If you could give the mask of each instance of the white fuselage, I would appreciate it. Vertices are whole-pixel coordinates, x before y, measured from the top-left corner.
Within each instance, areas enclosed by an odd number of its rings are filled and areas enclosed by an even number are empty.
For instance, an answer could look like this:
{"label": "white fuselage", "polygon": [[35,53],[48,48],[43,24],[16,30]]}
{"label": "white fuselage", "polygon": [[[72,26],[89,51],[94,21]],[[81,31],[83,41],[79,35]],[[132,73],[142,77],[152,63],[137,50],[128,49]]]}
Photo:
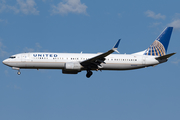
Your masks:
{"label": "white fuselage", "polygon": [[[64,69],[66,63],[69,62],[79,62],[79,63],[88,59],[96,56],[100,54],[94,54],[74,53],[23,53],[21,54],[17,54],[3,61],[3,63],[13,68],[17,68],[22,69],[20,68],[29,69]],[[154,58],[156,57],[154,56],[143,55],[129,54],[131,55],[123,54],[112,54],[106,57],[105,58],[104,64],[103,62],[99,68],[99,70],[128,70],[141,68],[151,66],[158,65],[156,64],[162,63]],[[86,69],[82,66],[80,71],[83,70],[85,70]]]}

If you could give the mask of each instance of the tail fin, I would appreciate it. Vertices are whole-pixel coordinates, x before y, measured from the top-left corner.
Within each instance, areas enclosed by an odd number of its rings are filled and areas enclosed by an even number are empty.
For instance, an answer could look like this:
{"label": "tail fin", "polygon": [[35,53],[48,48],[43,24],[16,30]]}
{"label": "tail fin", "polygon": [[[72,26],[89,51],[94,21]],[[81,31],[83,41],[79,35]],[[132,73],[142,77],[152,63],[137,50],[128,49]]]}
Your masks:
{"label": "tail fin", "polygon": [[170,39],[173,28],[174,27],[166,27],[163,31],[150,46],[149,48],[145,50],[144,55],[159,56],[161,56],[166,55]]}

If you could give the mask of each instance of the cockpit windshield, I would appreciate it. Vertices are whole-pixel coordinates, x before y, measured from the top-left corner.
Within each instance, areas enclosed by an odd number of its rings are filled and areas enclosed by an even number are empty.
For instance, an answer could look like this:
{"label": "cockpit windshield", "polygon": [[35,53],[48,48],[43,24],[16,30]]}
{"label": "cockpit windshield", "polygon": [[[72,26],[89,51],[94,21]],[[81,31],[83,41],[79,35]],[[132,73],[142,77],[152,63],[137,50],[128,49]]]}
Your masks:
{"label": "cockpit windshield", "polygon": [[12,59],[16,58],[16,56],[10,56],[12,57],[8,57]]}

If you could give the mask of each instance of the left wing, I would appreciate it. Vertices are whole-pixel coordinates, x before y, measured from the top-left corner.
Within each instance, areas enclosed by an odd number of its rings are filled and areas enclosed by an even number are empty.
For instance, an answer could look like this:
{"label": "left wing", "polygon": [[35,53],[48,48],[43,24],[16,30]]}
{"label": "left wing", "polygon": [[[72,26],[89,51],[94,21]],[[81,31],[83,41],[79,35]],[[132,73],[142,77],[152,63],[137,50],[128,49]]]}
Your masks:
{"label": "left wing", "polygon": [[94,57],[84,61],[80,62],[80,64],[86,68],[90,69],[93,68],[98,68],[102,66],[99,64],[104,63],[105,64],[104,60],[105,62],[105,57],[109,55],[115,51],[119,53],[117,50],[117,49],[119,45],[119,43],[121,39],[119,39],[112,49],[106,52]]}

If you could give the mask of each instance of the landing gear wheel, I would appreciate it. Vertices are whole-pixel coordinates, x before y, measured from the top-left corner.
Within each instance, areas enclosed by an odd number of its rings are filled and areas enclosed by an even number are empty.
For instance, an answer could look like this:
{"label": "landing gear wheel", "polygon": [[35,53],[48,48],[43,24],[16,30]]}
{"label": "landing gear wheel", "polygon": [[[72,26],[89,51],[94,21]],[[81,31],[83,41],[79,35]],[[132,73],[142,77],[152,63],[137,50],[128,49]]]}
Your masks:
{"label": "landing gear wheel", "polygon": [[86,77],[89,78],[90,78],[93,73],[92,71],[88,70],[87,71]]}
{"label": "landing gear wheel", "polygon": [[22,73],[19,71],[16,73],[19,75]]}

